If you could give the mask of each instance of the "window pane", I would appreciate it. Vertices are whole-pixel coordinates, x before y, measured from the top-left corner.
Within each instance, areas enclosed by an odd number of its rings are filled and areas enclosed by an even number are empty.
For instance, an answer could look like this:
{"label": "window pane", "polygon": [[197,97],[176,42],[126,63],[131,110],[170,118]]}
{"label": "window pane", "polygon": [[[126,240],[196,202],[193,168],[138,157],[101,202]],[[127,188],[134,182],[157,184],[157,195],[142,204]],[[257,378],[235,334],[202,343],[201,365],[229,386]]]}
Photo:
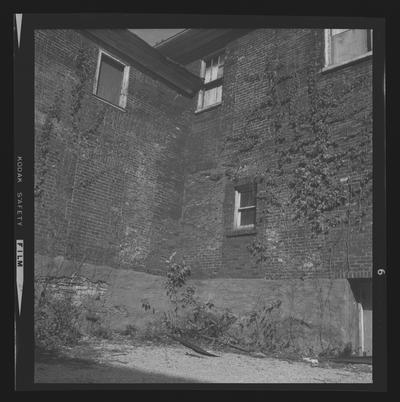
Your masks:
{"label": "window pane", "polygon": [[255,206],[255,193],[254,189],[250,189],[240,192],[240,207],[243,208],[241,207]]}
{"label": "window pane", "polygon": [[332,36],[332,61],[334,64],[343,62],[364,54],[368,51],[367,44],[367,30],[351,29],[353,30],[347,30],[343,32],[336,35]]}
{"label": "window pane", "polygon": [[206,64],[204,60],[201,61],[200,73],[200,77],[204,79],[205,78],[205,74]]}
{"label": "window pane", "polygon": [[205,81],[203,82],[207,83],[211,81],[211,77],[212,69],[211,63],[208,62],[206,65],[205,76]]}
{"label": "window pane", "polygon": [[216,97],[217,91],[216,93],[217,88],[211,88],[213,89],[206,90],[204,94],[204,107],[206,107],[212,105],[216,103]]}
{"label": "window pane", "polygon": [[221,65],[218,66],[217,78],[221,78],[223,75],[223,71],[224,67],[222,63]]}
{"label": "window pane", "polygon": [[[216,56],[203,62],[204,68],[204,83],[209,83],[218,79],[222,77],[223,73],[223,67],[224,61],[222,56]],[[222,98],[222,86],[220,86],[207,89],[208,90],[203,89],[203,97],[199,96],[198,108],[205,108],[221,102]]]}
{"label": "window pane", "polygon": [[204,91],[202,90],[199,91],[198,103],[197,108],[200,109],[203,107],[203,103]]}
{"label": "window pane", "polygon": [[240,212],[240,226],[253,225],[255,224],[255,212],[256,212],[255,208],[250,209],[244,210]]}
{"label": "window pane", "polygon": [[331,31],[332,35],[336,35],[349,30],[350,29],[332,29]]}
{"label": "window pane", "polygon": [[370,29],[371,30],[367,30],[367,49],[368,51],[372,51],[372,45],[373,39],[372,35],[373,31]]}
{"label": "window pane", "polygon": [[211,90],[207,90],[204,92],[204,96],[203,107],[205,107],[211,104]]}
{"label": "window pane", "polygon": [[216,102],[221,102],[222,98],[222,86],[220,86],[216,88]]}
{"label": "window pane", "polygon": [[119,101],[121,93],[121,88],[123,76],[124,66],[112,59],[102,54],[100,70],[99,73],[97,91],[97,95],[102,98],[105,99],[114,104],[119,105]]}
{"label": "window pane", "polygon": [[205,62],[206,67],[205,68],[204,82],[207,83],[222,77],[223,73],[223,67],[224,61],[222,56],[217,56],[211,59],[210,59]]}
{"label": "window pane", "polygon": [[212,66],[211,81],[217,79],[218,71],[218,58],[212,60]]}

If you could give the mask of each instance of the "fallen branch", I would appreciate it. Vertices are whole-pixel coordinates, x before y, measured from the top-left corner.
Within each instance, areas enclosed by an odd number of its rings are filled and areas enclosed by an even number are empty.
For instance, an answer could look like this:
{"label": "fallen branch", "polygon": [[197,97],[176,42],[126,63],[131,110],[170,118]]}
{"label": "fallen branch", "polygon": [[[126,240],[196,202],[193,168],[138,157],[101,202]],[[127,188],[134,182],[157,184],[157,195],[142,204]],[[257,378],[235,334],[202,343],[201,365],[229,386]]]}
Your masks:
{"label": "fallen branch", "polygon": [[190,342],[177,337],[173,335],[168,335],[168,336],[185,346],[193,350],[198,353],[206,356],[215,357],[220,357],[218,356],[208,352],[201,348],[196,345],[195,345]]}
{"label": "fallen branch", "polygon": [[229,342],[224,342],[220,340],[219,339],[204,335],[200,334],[200,336],[206,339],[214,341],[214,342],[217,341],[227,346],[229,346],[238,350],[248,353],[252,353],[253,352],[247,349],[242,348],[233,344]]}
{"label": "fallen branch", "polygon": [[253,352],[247,349],[245,349],[230,343],[227,343],[227,345],[238,350],[248,353],[252,353]]}
{"label": "fallen branch", "polygon": [[187,352],[184,354],[192,357],[201,358],[205,358],[202,356],[200,356],[190,353]]}

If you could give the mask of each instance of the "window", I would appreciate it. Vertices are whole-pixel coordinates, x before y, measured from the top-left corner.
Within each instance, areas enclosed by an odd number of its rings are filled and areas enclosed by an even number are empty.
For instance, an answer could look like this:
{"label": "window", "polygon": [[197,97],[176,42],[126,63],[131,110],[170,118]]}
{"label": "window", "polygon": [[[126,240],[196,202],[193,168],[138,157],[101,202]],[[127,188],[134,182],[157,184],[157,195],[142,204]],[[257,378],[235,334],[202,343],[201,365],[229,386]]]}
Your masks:
{"label": "window", "polygon": [[235,188],[235,201],[234,224],[234,229],[246,228],[250,228],[255,226],[256,211],[256,190],[255,185],[251,184],[246,185]]}
{"label": "window", "polygon": [[94,84],[94,94],[100,98],[114,105],[124,108],[126,107],[128,85],[129,73],[129,67],[110,55],[106,54],[104,51],[100,51],[98,60],[95,83]]}
{"label": "window", "polygon": [[372,30],[360,29],[325,29],[325,66],[340,64],[356,59],[365,55],[372,51]]}
{"label": "window", "polygon": [[224,55],[220,53],[202,61],[200,75],[204,82],[203,88],[199,92],[197,110],[202,110],[217,104],[220,104],[222,99],[222,81],[224,66]]}

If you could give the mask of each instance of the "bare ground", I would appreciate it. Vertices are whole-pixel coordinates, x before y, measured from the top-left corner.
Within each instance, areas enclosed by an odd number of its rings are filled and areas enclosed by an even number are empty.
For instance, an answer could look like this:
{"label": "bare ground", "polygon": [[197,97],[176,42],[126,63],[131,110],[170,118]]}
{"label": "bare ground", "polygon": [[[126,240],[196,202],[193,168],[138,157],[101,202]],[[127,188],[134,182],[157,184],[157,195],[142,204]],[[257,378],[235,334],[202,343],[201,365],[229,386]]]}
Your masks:
{"label": "bare ground", "polygon": [[125,340],[90,340],[72,348],[65,348],[61,355],[38,355],[36,359],[35,383],[372,383],[372,367],[364,364],[352,365],[348,364],[320,363],[317,367],[302,361],[291,361],[268,357],[258,357],[218,350],[213,352],[219,357],[210,357],[202,356],[178,344],[161,345],[148,342],[134,342]]}

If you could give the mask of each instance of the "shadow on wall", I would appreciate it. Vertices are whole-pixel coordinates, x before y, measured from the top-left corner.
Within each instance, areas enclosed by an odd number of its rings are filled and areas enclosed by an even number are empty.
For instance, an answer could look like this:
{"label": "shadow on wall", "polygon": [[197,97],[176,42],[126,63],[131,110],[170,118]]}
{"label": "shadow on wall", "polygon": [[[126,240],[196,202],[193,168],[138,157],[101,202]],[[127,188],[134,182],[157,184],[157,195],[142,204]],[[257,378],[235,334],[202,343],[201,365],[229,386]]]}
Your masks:
{"label": "shadow on wall", "polygon": [[372,340],[373,336],[372,331],[373,322],[372,299],[372,282],[371,278],[355,278],[353,279],[349,279],[349,283],[354,296],[357,307],[357,332],[358,336],[357,343],[358,348],[357,349],[359,355],[372,356],[373,351],[372,348]]}

